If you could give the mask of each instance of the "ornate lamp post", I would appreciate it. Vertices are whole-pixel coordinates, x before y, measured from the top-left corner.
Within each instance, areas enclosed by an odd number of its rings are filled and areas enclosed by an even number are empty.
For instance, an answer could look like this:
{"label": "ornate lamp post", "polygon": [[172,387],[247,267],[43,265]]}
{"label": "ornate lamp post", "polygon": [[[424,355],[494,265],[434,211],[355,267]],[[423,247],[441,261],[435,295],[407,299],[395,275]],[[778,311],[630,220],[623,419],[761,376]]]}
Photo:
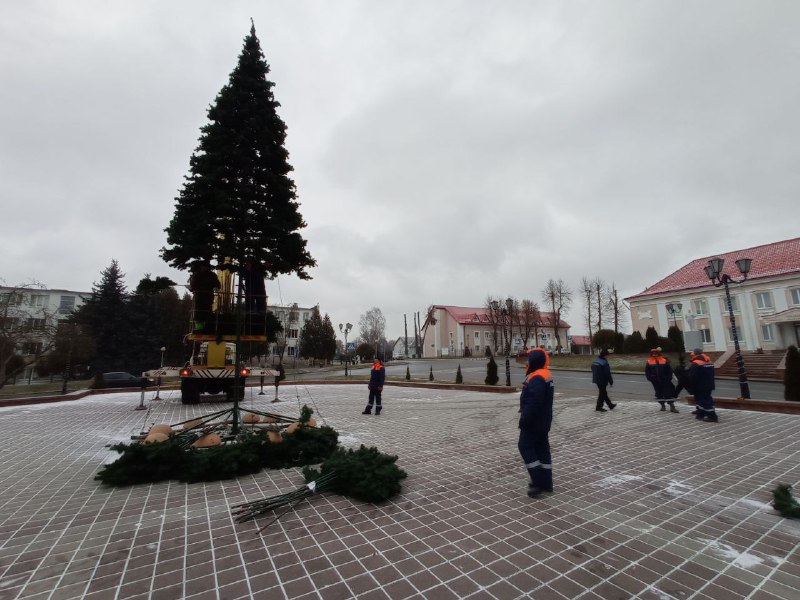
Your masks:
{"label": "ornate lamp post", "polygon": [[665,308],[668,313],[672,316],[673,320],[673,325],[677,328],[677,320],[676,315],[680,314],[682,307],[682,303],[668,303]]}
{"label": "ornate lamp post", "polygon": [[704,269],[712,284],[716,287],[724,286],[731,327],[731,333],[733,338],[738,370],[738,375],[741,395],[739,399],[750,399],[749,385],[741,352],[729,288],[729,283],[740,283],[746,280],[751,267],[752,259],[746,258],[739,259],[735,261],[738,269],[743,276],[741,280],[735,280],[725,273],[723,273],[724,259],[716,257],[709,260],[707,265]]}
{"label": "ornate lamp post", "polygon": [[345,352],[345,377],[349,376],[348,375],[348,370],[349,354],[347,346],[347,338],[348,334],[352,329],[352,323],[347,323],[344,325],[340,323],[339,326],[340,332],[342,332],[344,336],[345,344],[344,348]]}
{"label": "ornate lamp post", "polygon": [[[510,323],[513,305],[513,300],[510,298],[506,298],[505,305],[501,310],[498,301],[492,301],[492,307],[496,312],[499,308],[502,319],[502,332],[504,345],[506,381],[506,386],[511,386],[510,367],[510,355],[511,337],[512,333]],[[508,330],[506,326],[507,321],[509,324]]]}

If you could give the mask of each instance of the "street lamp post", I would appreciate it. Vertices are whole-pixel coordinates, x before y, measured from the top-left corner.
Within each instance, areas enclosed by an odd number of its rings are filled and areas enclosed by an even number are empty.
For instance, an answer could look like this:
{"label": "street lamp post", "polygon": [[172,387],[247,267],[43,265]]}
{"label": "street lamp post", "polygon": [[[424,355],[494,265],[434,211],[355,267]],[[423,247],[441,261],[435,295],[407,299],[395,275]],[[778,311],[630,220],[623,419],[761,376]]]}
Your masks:
{"label": "street lamp post", "polygon": [[751,267],[752,259],[746,258],[739,259],[735,261],[738,269],[743,276],[741,280],[735,280],[727,274],[723,273],[724,259],[716,257],[709,260],[707,265],[704,269],[712,284],[716,287],[724,286],[731,327],[731,334],[733,338],[737,364],[740,389],[740,399],[747,399],[751,397],[743,358],[741,353],[729,287],[729,283],[740,283],[746,280]]}
{"label": "street lamp post", "polygon": [[161,400],[160,395],[161,371],[163,371],[164,363],[164,354],[166,349],[163,345],[160,349],[161,356],[160,363],[160,368],[159,373],[157,379],[157,387],[156,394],[153,400]]}
{"label": "street lamp post", "polygon": [[679,314],[682,308],[682,303],[668,303],[665,308],[668,313],[672,316],[673,320],[673,324],[677,329],[677,320],[676,315]]}
{"label": "street lamp post", "polygon": [[347,323],[344,325],[340,323],[339,326],[340,332],[342,332],[344,336],[345,344],[344,348],[345,354],[345,377],[349,376],[348,375],[348,369],[349,355],[347,345],[347,338],[348,334],[352,329],[352,323]]}
{"label": "street lamp post", "polygon": [[[506,345],[506,359],[505,363],[506,377],[506,386],[511,387],[510,364],[510,357],[511,339],[513,332],[511,324],[511,320],[513,304],[513,300],[510,298],[506,298],[506,305],[505,314],[508,321],[508,331]],[[504,321],[504,327],[505,325],[505,319]]]}
{"label": "street lamp post", "polygon": [[495,311],[500,311],[503,340],[504,345],[506,380],[506,386],[511,386],[510,367],[510,356],[511,336],[513,332],[509,326],[507,331],[506,325],[507,319],[510,325],[513,304],[513,300],[509,297],[505,302],[505,307],[501,308],[498,301],[492,301],[492,306]]}

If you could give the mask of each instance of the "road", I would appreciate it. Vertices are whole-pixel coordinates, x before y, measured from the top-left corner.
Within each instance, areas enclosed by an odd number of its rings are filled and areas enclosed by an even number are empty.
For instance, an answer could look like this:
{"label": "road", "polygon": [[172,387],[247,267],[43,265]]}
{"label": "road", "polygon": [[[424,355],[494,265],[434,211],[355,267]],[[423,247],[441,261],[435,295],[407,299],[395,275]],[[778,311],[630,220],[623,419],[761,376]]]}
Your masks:
{"label": "road", "polygon": [[[435,382],[445,383],[455,382],[457,369],[460,364],[464,383],[483,384],[486,376],[486,360],[466,359],[438,359],[434,360],[414,359],[395,364],[387,362],[386,371],[388,376],[400,378],[405,377],[407,367],[413,380],[428,380],[432,368]],[[643,374],[630,374],[620,373],[614,375],[615,385],[609,390],[612,398],[618,397],[648,399],[653,395],[652,387]],[[591,372],[553,370],[557,391],[585,395],[595,395],[598,389],[591,383]],[[752,399],[771,400],[783,400],[783,384],[779,382],[750,381],[750,387]],[[717,379],[715,396],[735,398],[739,396],[739,385],[737,380]],[[513,385],[519,385],[524,377],[524,367],[512,360],[510,364],[511,381]],[[501,359],[497,361],[498,367],[499,385],[505,384],[505,361]],[[371,365],[360,365],[351,370],[352,374],[367,377]],[[335,378],[344,376],[343,372],[326,372],[324,378]],[[307,373],[296,377],[302,379],[320,378],[320,374]]]}

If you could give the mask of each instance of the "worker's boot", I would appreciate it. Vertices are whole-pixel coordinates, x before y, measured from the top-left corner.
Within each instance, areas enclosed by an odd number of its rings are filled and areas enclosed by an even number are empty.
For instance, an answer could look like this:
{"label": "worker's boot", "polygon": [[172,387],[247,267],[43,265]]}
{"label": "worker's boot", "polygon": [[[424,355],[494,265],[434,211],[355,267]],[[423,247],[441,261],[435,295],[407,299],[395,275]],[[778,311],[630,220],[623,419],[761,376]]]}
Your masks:
{"label": "worker's boot", "polygon": [[660,411],[666,411],[666,406],[664,402],[661,402],[660,405]]}
{"label": "worker's boot", "polygon": [[382,406],[381,405],[377,405],[375,408],[375,416],[380,415],[382,408]]}
{"label": "worker's boot", "polygon": [[373,405],[368,404],[362,413],[363,414],[368,415],[366,414],[371,414],[372,406]]}
{"label": "worker's boot", "polygon": [[673,402],[671,402],[669,403],[670,407],[670,412],[675,413],[679,413],[678,409],[675,406]]}

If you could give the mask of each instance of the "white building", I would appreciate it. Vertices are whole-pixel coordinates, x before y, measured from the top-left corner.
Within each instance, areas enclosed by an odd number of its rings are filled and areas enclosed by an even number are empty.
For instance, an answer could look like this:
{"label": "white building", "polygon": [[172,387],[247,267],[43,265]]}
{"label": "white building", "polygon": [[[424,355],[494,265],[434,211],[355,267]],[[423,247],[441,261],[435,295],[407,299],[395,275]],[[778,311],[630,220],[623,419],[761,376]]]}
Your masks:
{"label": "white building", "polygon": [[271,364],[276,364],[280,358],[292,360],[297,357],[299,339],[302,329],[311,318],[313,307],[301,307],[296,303],[282,305],[268,305],[267,310],[273,313],[284,328],[283,333],[279,333],[277,340],[269,342],[269,349]]}
{"label": "white building", "polygon": [[[715,255],[725,260],[722,272],[737,280],[742,279],[735,262],[742,258],[752,258],[751,269],[745,282],[729,284],[737,335],[742,350],[782,351],[790,345],[800,345],[800,237],[761,246]],[[644,335],[647,328],[653,326],[660,335],[665,335],[670,325],[675,325],[685,332],[694,331],[702,342],[704,351],[730,351],[734,344],[724,287],[714,287],[704,270],[712,256],[696,259],[637,294],[626,299],[630,304],[633,330]],[[667,311],[668,304],[673,310],[674,314]]]}
{"label": "white building", "polygon": [[[503,325],[487,308],[435,305],[422,327],[422,354],[423,358],[472,356],[479,357],[484,355],[487,347],[495,349],[494,339],[497,335],[497,348],[503,348],[506,343],[503,339]],[[510,353],[515,354],[526,348],[539,346],[549,351],[555,350],[558,344],[555,332],[553,313],[541,312],[534,331],[532,327],[528,340],[524,340],[518,324],[506,320],[506,336],[510,334]],[[559,334],[562,346],[568,348],[568,340],[570,325],[562,319],[559,326]]]}
{"label": "white building", "polygon": [[[51,344],[59,322],[67,318],[91,297],[93,293],[58,289],[44,289],[32,286],[24,286],[14,287],[0,286],[0,323],[7,337],[15,346],[15,352],[29,358],[41,354]],[[24,377],[31,377],[35,364],[26,369]]]}

